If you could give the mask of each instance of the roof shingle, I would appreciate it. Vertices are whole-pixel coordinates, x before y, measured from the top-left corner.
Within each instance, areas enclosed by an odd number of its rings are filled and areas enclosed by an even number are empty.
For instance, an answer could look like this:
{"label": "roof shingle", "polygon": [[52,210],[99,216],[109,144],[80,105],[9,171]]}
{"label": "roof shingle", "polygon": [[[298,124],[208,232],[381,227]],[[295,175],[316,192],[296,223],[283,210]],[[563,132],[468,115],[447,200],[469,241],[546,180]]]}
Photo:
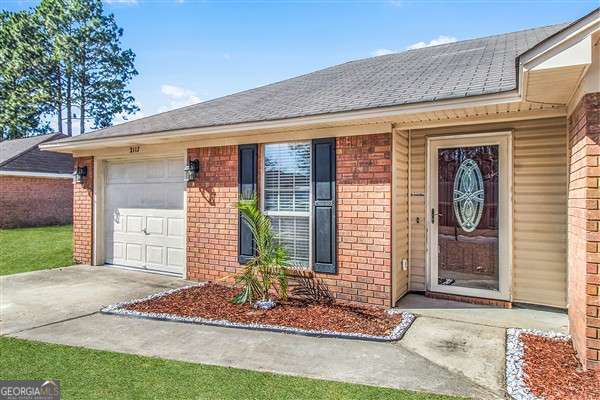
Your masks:
{"label": "roof shingle", "polygon": [[110,137],[235,124],[240,123],[265,121],[433,101],[504,92],[517,88],[515,59],[522,53],[563,28],[569,24],[554,25],[430,47],[349,62],[279,82],[163,113],[98,130],[61,141],[78,141],[102,137]]}
{"label": "roof shingle", "polygon": [[47,151],[42,151],[38,148],[40,144],[67,137],[58,133],[50,134],[3,141],[0,142],[0,171],[36,172],[47,173],[59,173],[64,174],[73,172],[73,160],[71,155]]}

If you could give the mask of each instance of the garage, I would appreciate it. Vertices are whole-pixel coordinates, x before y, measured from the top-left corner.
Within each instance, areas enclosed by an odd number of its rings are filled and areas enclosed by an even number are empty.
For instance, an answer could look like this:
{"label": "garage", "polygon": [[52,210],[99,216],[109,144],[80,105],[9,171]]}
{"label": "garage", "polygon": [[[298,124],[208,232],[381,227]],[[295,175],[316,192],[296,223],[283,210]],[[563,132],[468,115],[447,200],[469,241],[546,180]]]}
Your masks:
{"label": "garage", "polygon": [[184,164],[183,157],[132,161],[106,161],[105,168],[104,214],[105,263],[163,273],[183,275],[185,263]]}

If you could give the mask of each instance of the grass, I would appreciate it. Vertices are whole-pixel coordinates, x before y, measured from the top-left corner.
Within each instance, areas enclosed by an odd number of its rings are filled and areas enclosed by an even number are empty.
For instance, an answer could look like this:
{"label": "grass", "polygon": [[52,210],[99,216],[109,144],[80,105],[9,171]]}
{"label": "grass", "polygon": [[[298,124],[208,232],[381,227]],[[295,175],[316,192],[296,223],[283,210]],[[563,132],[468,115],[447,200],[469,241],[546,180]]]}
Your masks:
{"label": "grass", "polygon": [[214,366],[173,361],[163,359],[36,342],[4,337],[0,341],[0,380],[33,379],[37,380],[54,379],[60,380],[62,399],[258,399],[374,399],[431,400],[454,399],[449,397],[382,388],[287,376]]}
{"label": "grass", "polygon": [[29,228],[0,229],[0,275],[6,275],[24,272],[68,266],[73,264],[72,255],[72,225],[56,226]]}

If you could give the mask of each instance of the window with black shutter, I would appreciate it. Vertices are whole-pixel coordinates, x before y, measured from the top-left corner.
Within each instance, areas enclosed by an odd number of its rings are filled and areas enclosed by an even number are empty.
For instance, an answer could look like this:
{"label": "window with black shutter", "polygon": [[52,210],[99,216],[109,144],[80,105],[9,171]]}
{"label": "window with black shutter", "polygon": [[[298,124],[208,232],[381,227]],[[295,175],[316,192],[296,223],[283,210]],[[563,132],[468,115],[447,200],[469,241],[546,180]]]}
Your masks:
{"label": "window with black shutter", "polygon": [[336,194],[335,181],[336,177],[335,156],[335,138],[317,139],[312,141],[312,154],[313,160],[312,164],[313,210],[313,256],[314,270],[318,272],[335,274],[337,270],[336,263]]}
{"label": "window with black shutter", "polygon": [[[248,145],[240,145],[238,148],[238,190],[240,199],[249,199],[256,195],[257,187],[257,157],[258,147],[255,143]],[[255,255],[255,246],[252,233],[243,217],[239,214],[238,260],[241,264],[245,264],[251,257]]]}

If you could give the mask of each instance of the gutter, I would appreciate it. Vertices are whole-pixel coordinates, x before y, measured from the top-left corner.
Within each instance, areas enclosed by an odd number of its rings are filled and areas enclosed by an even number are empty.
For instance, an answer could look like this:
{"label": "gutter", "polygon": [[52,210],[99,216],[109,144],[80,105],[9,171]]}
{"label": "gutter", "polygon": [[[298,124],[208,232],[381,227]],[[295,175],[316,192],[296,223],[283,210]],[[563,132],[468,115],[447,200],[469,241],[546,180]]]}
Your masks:
{"label": "gutter", "polygon": [[58,179],[72,179],[73,175],[70,173],[58,173],[36,172],[20,171],[4,170],[0,170],[0,176],[4,176],[27,177],[39,178]]}
{"label": "gutter", "polygon": [[71,150],[91,148],[102,146],[112,146],[127,145],[144,141],[157,141],[163,139],[182,139],[196,136],[223,135],[255,130],[271,130],[297,128],[307,128],[311,125],[357,121],[355,120],[385,118],[391,119],[400,115],[427,112],[431,112],[455,108],[473,107],[518,102],[522,100],[516,89],[505,92],[429,102],[415,103],[403,105],[377,108],[310,116],[267,121],[253,122],[198,128],[193,128],[116,136],[84,138],[62,142],[56,141],[40,145],[41,150],[60,151],[68,152]]}

